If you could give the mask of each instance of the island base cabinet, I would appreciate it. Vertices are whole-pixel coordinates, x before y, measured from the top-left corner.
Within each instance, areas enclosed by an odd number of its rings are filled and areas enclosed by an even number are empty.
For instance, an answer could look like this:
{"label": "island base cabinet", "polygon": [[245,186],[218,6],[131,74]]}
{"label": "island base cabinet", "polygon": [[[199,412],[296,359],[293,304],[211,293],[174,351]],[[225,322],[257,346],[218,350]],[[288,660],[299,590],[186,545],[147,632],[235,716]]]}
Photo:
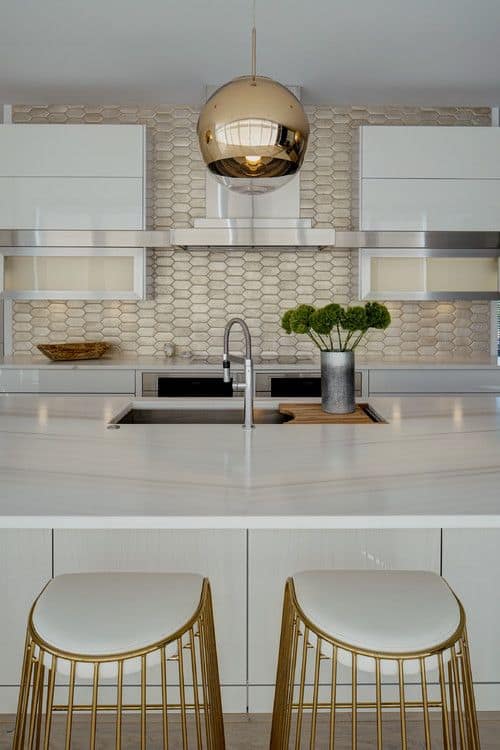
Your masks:
{"label": "island base cabinet", "polygon": [[443,529],[443,575],[463,603],[467,617],[473,675],[478,709],[488,711],[500,711],[500,529]]}
{"label": "island base cabinet", "polygon": [[[54,535],[54,574],[99,571],[187,572],[207,576],[211,582],[224,712],[246,712],[246,532],[242,530],[183,530],[55,530]],[[127,679],[127,692],[131,699],[140,689],[139,675],[130,675]],[[158,668],[157,673],[152,669],[148,676],[149,685],[161,687],[161,676]],[[88,693],[89,688],[81,684],[80,691]],[[109,691],[113,695],[114,686],[110,684]]]}
{"label": "island base cabinet", "polygon": [[[300,571],[320,569],[404,569],[440,571],[440,530],[374,530],[316,530],[250,531],[249,536],[249,713],[271,712],[274,690],[285,579]],[[347,701],[350,694],[349,673],[347,669],[339,681],[345,686]],[[313,683],[312,664],[308,682]]]}
{"label": "island base cabinet", "polygon": [[50,579],[52,568],[52,530],[33,530],[1,529],[0,535],[0,713],[13,713],[16,709],[28,614],[34,600]]}

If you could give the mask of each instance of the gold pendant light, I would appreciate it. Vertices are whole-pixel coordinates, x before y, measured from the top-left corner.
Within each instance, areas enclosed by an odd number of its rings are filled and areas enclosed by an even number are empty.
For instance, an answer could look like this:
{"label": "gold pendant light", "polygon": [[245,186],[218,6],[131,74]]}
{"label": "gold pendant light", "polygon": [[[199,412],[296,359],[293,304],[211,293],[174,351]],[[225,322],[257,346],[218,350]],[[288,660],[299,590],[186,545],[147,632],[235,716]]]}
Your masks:
{"label": "gold pendant light", "polygon": [[309,138],[309,123],[305,112],[300,102],[288,88],[270,78],[256,75],[256,45],[255,4],[254,0],[254,23],[252,31],[252,75],[236,78],[219,88],[207,101],[200,114],[197,129],[201,153],[208,168],[226,187],[239,192],[256,194],[268,192],[282,186],[301,168]]}

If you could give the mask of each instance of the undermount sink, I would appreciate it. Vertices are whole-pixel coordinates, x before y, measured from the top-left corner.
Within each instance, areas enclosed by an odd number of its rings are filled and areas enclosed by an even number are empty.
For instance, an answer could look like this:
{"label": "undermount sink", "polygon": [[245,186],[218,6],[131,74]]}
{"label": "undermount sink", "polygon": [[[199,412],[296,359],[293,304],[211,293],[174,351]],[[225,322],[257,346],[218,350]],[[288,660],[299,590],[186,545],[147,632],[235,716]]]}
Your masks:
{"label": "undermount sink", "polygon": [[[125,424],[242,424],[243,420],[242,409],[226,408],[211,408],[207,409],[193,408],[136,408],[132,407],[120,418],[115,423],[116,425]],[[254,408],[254,424],[280,424],[290,421],[291,417],[281,413],[275,409]]]}

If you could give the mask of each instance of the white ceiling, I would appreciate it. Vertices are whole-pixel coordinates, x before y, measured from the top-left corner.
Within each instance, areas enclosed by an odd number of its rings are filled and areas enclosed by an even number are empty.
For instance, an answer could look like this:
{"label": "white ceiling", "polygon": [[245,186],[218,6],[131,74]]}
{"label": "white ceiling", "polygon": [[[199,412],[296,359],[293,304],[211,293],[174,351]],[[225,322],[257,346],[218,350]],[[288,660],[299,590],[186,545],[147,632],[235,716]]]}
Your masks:
{"label": "white ceiling", "polygon": [[[0,103],[106,103],[197,104],[202,100],[205,83],[216,84],[248,72],[251,0],[0,0]],[[500,103],[500,0],[257,0],[258,71],[289,84],[301,84],[305,103],[368,104],[462,104],[494,106]]]}

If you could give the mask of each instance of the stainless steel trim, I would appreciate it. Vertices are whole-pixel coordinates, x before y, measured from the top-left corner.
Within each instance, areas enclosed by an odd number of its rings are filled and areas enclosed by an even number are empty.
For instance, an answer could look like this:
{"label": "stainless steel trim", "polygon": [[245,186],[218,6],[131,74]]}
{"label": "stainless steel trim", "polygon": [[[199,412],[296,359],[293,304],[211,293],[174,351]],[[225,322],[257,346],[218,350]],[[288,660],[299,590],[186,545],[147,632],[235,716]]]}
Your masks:
{"label": "stainless steel trim", "polygon": [[0,229],[0,247],[63,247],[67,248],[98,247],[188,247],[204,246],[283,247],[313,247],[407,249],[429,250],[434,255],[460,251],[463,256],[481,251],[486,255],[500,256],[500,232],[484,231],[465,232],[449,231],[337,231],[332,228],[313,228],[306,226],[242,226],[238,223],[227,226],[162,230],[74,230]]}
{"label": "stainless steel trim", "polygon": [[171,246],[170,230],[77,230],[0,229],[0,247],[62,247],[66,248],[119,247],[137,248],[142,247],[167,247]]}
{"label": "stainless steel trim", "polygon": [[490,301],[500,300],[500,291],[496,292],[472,292],[468,291],[464,292],[458,290],[450,292],[440,292],[436,291],[430,292],[385,292],[377,293],[371,292],[366,295],[361,295],[361,300],[400,301],[426,301],[469,300]]}
{"label": "stainless steel trim", "polygon": [[493,255],[500,255],[500,231],[401,231],[336,231],[335,240],[335,247],[352,248],[410,249],[415,248],[421,250],[463,250],[467,251],[478,250],[491,250]]}

